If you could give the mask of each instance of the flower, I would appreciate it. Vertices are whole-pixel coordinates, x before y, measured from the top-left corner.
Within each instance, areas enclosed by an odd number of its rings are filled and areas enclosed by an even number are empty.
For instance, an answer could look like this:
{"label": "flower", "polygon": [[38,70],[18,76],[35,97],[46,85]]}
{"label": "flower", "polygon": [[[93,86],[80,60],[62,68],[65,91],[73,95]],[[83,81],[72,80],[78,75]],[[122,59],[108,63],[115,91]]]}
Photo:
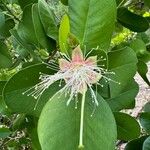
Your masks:
{"label": "flower", "polygon": [[[99,80],[103,77],[107,80],[108,78],[103,75],[104,71],[104,69],[98,66],[97,63],[97,56],[91,56],[87,58],[83,56],[82,50],[81,50],[80,46],[77,46],[72,52],[72,58],[67,58],[67,57],[59,59],[59,67],[57,73],[53,74],[54,75],[42,74],[40,75],[41,82],[29,89],[25,92],[22,94],[29,93],[28,96],[32,95],[35,99],[39,99],[45,90],[51,85],[55,82],[60,80],[60,83],[63,79],[64,80],[66,84],[65,85],[61,90],[61,92],[69,93],[69,98],[67,102],[67,105],[69,105],[70,101],[74,99],[74,97],[76,97],[78,93],[82,94],[86,92],[89,87],[93,100],[93,101],[98,107],[98,103],[95,92],[92,88],[93,83],[94,84],[98,84]],[[55,64],[52,65],[54,66],[50,66],[50,68],[55,69],[57,69]],[[32,89],[32,93],[31,91]]]}
{"label": "flower", "polygon": [[[84,56],[80,47],[81,46],[77,46],[72,52],[72,56],[71,59],[64,55],[66,57],[59,59],[58,64],[59,64],[59,68],[57,68],[56,64],[52,64],[54,65],[49,67],[52,69],[58,69],[58,71],[54,74],[53,75],[41,74],[40,78],[41,82],[36,85],[28,90],[24,93],[22,94],[29,93],[28,96],[32,95],[34,98],[38,99],[35,107],[35,109],[41,96],[46,89],[55,82],[60,80],[60,84],[63,79],[65,82],[65,84],[59,92],[61,93],[65,93],[67,96],[69,93],[69,98],[67,101],[67,105],[75,98],[73,97],[77,97],[78,93],[82,94],[81,107],[80,127],[79,142],[79,148],[83,148],[84,147],[83,142],[83,138],[84,118],[84,111],[86,90],[87,92],[88,88],[90,92],[92,97],[92,101],[95,105],[93,106],[98,106],[98,102],[97,97],[92,87],[94,83],[100,85],[99,80],[103,78],[107,81],[108,80],[114,81],[103,75],[106,73],[113,73],[111,72],[107,72],[97,64],[97,56],[91,56],[87,58],[85,57]],[[94,110],[91,116],[93,116],[95,109]],[[76,107],[74,108],[77,108],[77,104]]]}

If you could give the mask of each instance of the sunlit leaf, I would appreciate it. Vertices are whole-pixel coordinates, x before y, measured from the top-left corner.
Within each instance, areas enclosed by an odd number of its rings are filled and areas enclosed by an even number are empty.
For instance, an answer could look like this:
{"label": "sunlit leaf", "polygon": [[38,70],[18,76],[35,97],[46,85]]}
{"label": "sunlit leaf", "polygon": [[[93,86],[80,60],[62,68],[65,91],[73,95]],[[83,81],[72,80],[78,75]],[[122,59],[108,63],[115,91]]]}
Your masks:
{"label": "sunlit leaf", "polygon": [[87,50],[87,51],[98,46],[101,48],[99,49],[107,50],[109,47],[111,38],[115,23],[116,15],[116,5],[114,0],[88,0],[81,1],[73,0],[69,0],[69,16],[71,29],[71,33],[72,33],[77,37],[79,41],[82,46],[86,46]]}
{"label": "sunlit leaf", "polygon": [[59,44],[61,52],[62,52],[66,53],[69,47],[68,44],[68,37],[70,32],[70,28],[69,19],[67,15],[64,15],[61,22],[59,30]]}

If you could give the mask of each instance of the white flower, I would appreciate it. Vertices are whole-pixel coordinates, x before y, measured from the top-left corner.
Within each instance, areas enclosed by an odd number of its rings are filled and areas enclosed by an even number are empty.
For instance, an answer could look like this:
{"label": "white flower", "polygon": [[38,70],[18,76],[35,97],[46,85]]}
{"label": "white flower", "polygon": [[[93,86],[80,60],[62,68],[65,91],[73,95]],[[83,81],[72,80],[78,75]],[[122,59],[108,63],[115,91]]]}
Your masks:
{"label": "white flower", "polygon": [[[56,73],[53,75],[41,74],[40,78],[41,80],[41,82],[29,89],[25,92],[22,94],[28,93],[28,96],[32,95],[35,99],[39,99],[45,90],[51,85],[55,82],[61,80],[59,81],[65,80],[65,86],[60,90],[63,92],[68,93],[70,94],[69,98],[70,97],[67,102],[67,106],[70,102],[70,101],[74,99],[78,93],[81,93],[82,94],[87,91],[88,87],[90,91],[93,99],[93,101],[98,107],[98,102],[96,96],[96,95],[92,87],[93,84],[98,84],[99,86],[99,81],[102,77],[107,80],[111,80],[105,76],[104,75],[105,70],[97,65],[97,56],[92,56],[87,58],[84,58],[82,51],[80,48],[80,46],[77,46],[72,52],[72,57],[71,59],[67,58],[63,58],[59,59],[59,67],[57,73]],[[55,63],[53,67],[52,65],[51,68],[56,69]],[[109,73],[113,73],[111,72],[106,72]]]}
{"label": "white flower", "polygon": [[35,108],[37,107],[38,101],[45,90],[51,85],[55,82],[60,80],[60,83],[63,79],[65,82],[65,86],[59,91],[68,95],[69,93],[69,98],[67,101],[67,105],[69,105],[70,101],[74,99],[77,95],[78,93],[82,94],[81,112],[80,129],[80,136],[79,147],[83,147],[83,123],[85,98],[85,94],[88,88],[90,92],[93,100],[92,101],[95,105],[93,106],[98,106],[98,102],[97,97],[95,92],[92,88],[93,84],[97,84],[100,85],[99,80],[103,78],[107,81],[107,80],[116,82],[106,77],[104,74],[115,74],[111,72],[106,72],[104,69],[97,65],[97,56],[92,56],[87,58],[83,56],[82,50],[81,50],[80,46],[77,46],[72,52],[72,57],[71,59],[66,57],[64,58],[59,59],[59,69],[55,64],[54,65],[49,67],[53,69],[58,69],[57,73],[53,75],[41,74],[40,78],[41,82],[29,89],[25,92],[22,94],[28,93],[28,96],[32,96],[37,99],[38,99]]}

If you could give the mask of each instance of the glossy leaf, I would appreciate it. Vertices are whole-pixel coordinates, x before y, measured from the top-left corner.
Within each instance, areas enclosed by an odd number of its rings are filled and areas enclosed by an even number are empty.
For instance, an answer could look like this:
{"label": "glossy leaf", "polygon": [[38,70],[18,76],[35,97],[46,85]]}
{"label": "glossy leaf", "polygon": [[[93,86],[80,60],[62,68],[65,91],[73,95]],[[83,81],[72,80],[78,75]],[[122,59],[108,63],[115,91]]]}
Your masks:
{"label": "glossy leaf", "polygon": [[32,15],[32,5],[27,5],[29,6],[26,6],[23,12],[23,14],[22,21],[20,22],[17,30],[18,34],[23,41],[24,42],[28,44],[35,45],[33,44],[38,45],[38,43],[35,32],[33,24]]}
{"label": "glossy leaf", "polygon": [[41,22],[40,20],[38,8],[38,4],[34,4],[32,7],[32,16],[34,28],[36,36],[36,37],[38,41],[42,47],[43,48],[45,48],[49,50],[49,51],[52,50],[53,46],[52,48],[51,42],[53,42],[47,37]]}
{"label": "glossy leaf", "polygon": [[[133,76],[135,75],[137,68],[136,64],[138,63],[137,58],[133,50],[128,47],[122,49],[113,51],[109,53],[108,54],[108,69],[116,74],[111,75],[107,76],[114,81],[109,81],[110,91],[110,98],[114,98],[125,91],[126,91],[127,87],[133,82]],[[117,82],[119,83],[114,83]]]}
{"label": "glossy leaf", "polygon": [[[14,75],[7,83],[4,89],[3,95],[5,101],[8,106],[13,112],[22,113],[39,116],[40,113],[43,107],[50,97],[60,88],[58,83],[53,84],[50,88],[46,90],[39,100],[38,104],[35,110],[34,109],[37,102],[37,99],[35,99],[31,96],[27,96],[27,94],[23,95],[23,93],[27,90],[32,87],[40,81],[39,78],[40,74],[38,73],[40,72],[48,74],[52,74],[55,72],[46,67],[48,66],[44,64],[37,64],[23,69]],[[54,90],[51,90],[52,89]]]}
{"label": "glossy leaf", "polygon": [[148,71],[148,67],[147,64],[142,61],[139,60],[138,65],[137,63],[138,68],[138,72],[145,82],[150,86],[150,82],[147,76]]}
{"label": "glossy leaf", "polygon": [[11,133],[11,132],[8,128],[4,127],[3,127],[1,128],[0,129],[0,138],[4,138],[8,137]]}
{"label": "glossy leaf", "polygon": [[149,133],[150,133],[150,112],[143,112],[145,113],[141,113],[140,118],[140,122],[143,128]]}
{"label": "glossy leaf", "polygon": [[150,52],[148,51],[147,50],[146,45],[143,40],[139,39],[135,39],[137,40],[133,40],[130,44],[130,47],[136,52],[138,59],[144,62],[148,62],[150,59]]}
{"label": "glossy leaf", "polygon": [[142,32],[146,31],[149,27],[149,24],[147,20],[141,16],[137,15],[138,14],[133,13],[126,8],[124,7],[122,7],[118,9],[117,16],[118,21],[124,26],[129,29],[136,32]]}
{"label": "glossy leaf", "polygon": [[48,36],[53,39],[57,41],[58,37],[58,30],[55,18],[54,19],[54,15],[51,9],[46,1],[47,0],[39,0],[38,2],[38,6],[40,18],[45,31]]}
{"label": "glossy leaf", "polygon": [[[41,146],[43,150],[55,149],[59,149],[61,147],[62,150],[73,150],[78,149],[79,136],[80,116],[80,101],[79,99],[78,107],[77,109],[73,108],[75,107],[75,103],[72,101],[70,105],[67,108],[66,104],[68,97],[69,96],[66,97],[64,93],[59,93],[59,92],[51,98],[47,103],[42,111],[39,121],[38,126],[38,133]],[[116,132],[116,128],[114,118],[110,109],[106,102],[105,102],[101,96],[97,96],[100,104],[96,109],[93,116],[91,118],[91,114],[93,110],[93,105],[91,99],[91,94],[86,95],[85,109],[84,114],[84,129],[83,142],[86,150],[100,149],[107,150],[114,150],[115,148]],[[70,142],[67,141],[69,140]]]}
{"label": "glossy leaf", "polygon": [[131,86],[127,85],[127,86],[123,92],[116,96],[117,97],[107,99],[107,101],[110,106],[113,112],[114,111],[119,111],[123,109],[130,109],[134,108],[135,104],[135,98],[139,90],[138,84],[133,80],[133,81],[129,83],[130,85]]}
{"label": "glossy leaf", "polygon": [[135,75],[137,68],[136,63],[138,62],[137,59],[137,58],[133,50],[127,47],[118,50],[114,50],[114,51],[108,53],[108,59],[106,56],[102,56],[105,58],[106,57],[108,61],[107,62],[106,64],[101,64],[99,65],[104,65],[107,70],[108,67],[108,71],[111,72],[116,73],[114,74],[107,74],[106,72],[105,76],[109,78],[109,81],[106,82],[105,80],[100,80],[100,84],[104,85],[102,86],[104,87],[98,86],[97,89],[98,93],[99,93],[106,99],[110,106],[113,111],[119,111],[123,109],[133,108],[135,105],[135,96],[137,95],[139,88],[138,89],[138,84],[134,81],[133,76]]}
{"label": "glossy leaf", "polygon": [[149,137],[144,141],[143,145],[143,149],[141,150],[150,150],[150,137]]}
{"label": "glossy leaf", "polygon": [[143,54],[146,50],[146,44],[140,39],[136,39],[134,40],[130,43],[130,47],[137,53],[137,55]]}
{"label": "glossy leaf", "polygon": [[148,136],[143,136],[139,138],[131,141],[126,145],[125,150],[144,150],[142,149],[143,143]]}
{"label": "glossy leaf", "polygon": [[77,38],[82,46],[86,46],[88,52],[91,48],[95,48],[99,45],[100,49],[107,50],[109,47],[111,38],[115,23],[116,15],[116,5],[115,0],[83,0],[85,1],[79,0],[81,1],[73,0],[69,0],[69,16],[71,29],[71,33],[73,33]]}
{"label": "glossy leaf", "polygon": [[117,127],[118,139],[121,140],[128,141],[139,137],[140,135],[140,127],[137,121],[132,117],[127,114],[118,112],[115,112],[114,114],[116,121]]}
{"label": "glossy leaf", "polygon": [[16,43],[26,50],[25,54],[31,53],[32,55],[33,53],[33,51],[34,47],[30,45],[26,44],[28,43],[26,42],[22,39],[21,38],[18,33],[17,30],[12,30],[10,31],[16,42]]}

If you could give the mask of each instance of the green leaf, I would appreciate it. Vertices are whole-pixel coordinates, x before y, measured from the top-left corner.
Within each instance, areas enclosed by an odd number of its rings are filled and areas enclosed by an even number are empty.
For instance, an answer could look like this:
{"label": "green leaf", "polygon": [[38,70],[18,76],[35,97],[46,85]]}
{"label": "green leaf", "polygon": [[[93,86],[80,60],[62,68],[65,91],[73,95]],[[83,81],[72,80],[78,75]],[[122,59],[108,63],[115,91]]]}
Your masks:
{"label": "green leaf", "polygon": [[143,143],[147,137],[148,136],[143,136],[139,138],[131,141],[126,145],[125,150],[144,150],[142,149]]}
{"label": "green leaf", "polygon": [[70,32],[70,28],[69,19],[67,15],[64,15],[60,24],[59,33],[59,44],[61,52],[66,53],[67,53],[68,47],[69,49],[68,41],[68,37]]}
{"label": "green leaf", "polygon": [[149,133],[150,133],[150,112],[143,112],[145,113],[141,113],[140,118],[140,122],[143,128]]}
{"label": "green leaf", "polygon": [[141,54],[143,54],[146,50],[146,44],[142,41],[144,40],[138,39],[133,40],[130,44],[130,48],[131,48],[135,51],[138,56]]}
{"label": "green leaf", "polygon": [[143,40],[139,39],[135,39],[137,40],[132,41],[130,45],[131,48],[136,52],[138,59],[146,63],[147,62],[150,60],[150,52],[148,51],[146,45],[148,44],[145,44]]}
{"label": "green leaf", "polygon": [[39,0],[38,2],[38,6],[40,18],[45,31],[47,35],[48,36],[53,39],[57,41],[58,39],[58,30],[55,18],[54,19],[54,15],[52,11],[45,0]]}
{"label": "green leaf", "polygon": [[149,102],[145,104],[144,108],[144,112],[150,112],[150,102]]}
{"label": "green leaf", "polygon": [[111,38],[115,23],[116,15],[116,4],[115,0],[89,0],[79,0],[81,1],[73,0],[69,0],[69,17],[70,21],[71,33],[75,35],[79,41],[82,46],[86,46],[86,47],[88,51],[92,48],[96,48],[98,45],[101,49],[105,50],[108,50],[110,43]]}
{"label": "green leaf", "polygon": [[113,111],[119,111],[123,109],[130,109],[134,107],[135,105],[135,96],[137,95],[139,88],[138,89],[138,84],[134,81],[133,76],[135,75],[137,68],[136,64],[137,62],[137,58],[133,50],[127,47],[117,50],[116,50],[109,52],[107,58],[106,56],[102,56],[107,60],[106,62],[108,63],[100,64],[98,65],[105,65],[105,69],[109,70],[107,71],[109,72],[113,72],[116,74],[107,74],[109,73],[103,74],[110,79],[106,83],[106,80],[100,80],[100,84],[104,86],[103,87],[99,86],[97,88],[98,93],[104,97],[106,99],[110,106]]}
{"label": "green leaf", "polygon": [[148,51],[147,50],[146,45],[143,40],[139,39],[137,39],[135,40],[130,43],[130,47],[136,52],[138,59],[144,62],[148,62],[150,59],[150,52]]}
{"label": "green leaf", "polygon": [[119,111],[123,109],[130,109],[134,108],[135,104],[135,98],[139,90],[138,84],[133,80],[134,81],[130,83],[130,87],[128,84],[124,91],[120,94],[113,98],[107,99],[107,101],[109,105],[113,112],[114,111]]}
{"label": "green leaf", "polygon": [[55,72],[48,68],[47,69],[47,65],[43,64],[37,64],[23,69],[14,75],[7,83],[4,89],[3,96],[6,103],[9,108],[14,112],[18,113],[22,113],[39,116],[40,113],[42,109],[45,104],[53,94],[59,90],[60,89],[59,84],[60,83],[54,83],[50,88],[46,90],[40,98],[37,106],[35,110],[34,109],[37,102],[37,99],[35,99],[31,96],[27,96],[27,94],[22,94],[30,88],[37,84],[37,83],[41,81],[39,80],[40,72],[47,74],[52,74]]}
{"label": "green leaf", "polygon": [[34,4],[32,7],[32,16],[34,28],[36,36],[36,37],[38,41],[42,47],[43,48],[49,49],[47,50],[49,51],[53,49],[53,45],[55,45],[51,43],[54,41],[50,40],[50,37],[48,40],[48,37],[47,37],[41,22],[40,20],[38,8],[38,4]]}
{"label": "green leaf", "polygon": [[12,64],[12,60],[7,47],[5,43],[1,41],[0,42],[0,68],[9,68]]}
{"label": "green leaf", "polygon": [[[19,45],[16,49],[16,53],[19,55],[18,60],[21,59],[22,59],[26,58],[29,54],[29,52],[24,48],[23,48]],[[29,50],[29,49],[28,48],[28,50]]]}
{"label": "green leaf", "polygon": [[149,28],[146,32],[138,33],[136,37],[138,38],[136,39],[140,39],[147,45],[149,45],[150,43],[150,35],[149,37],[150,33],[150,29]]}
{"label": "green leaf", "polygon": [[139,137],[140,135],[140,127],[137,121],[132,117],[127,114],[119,112],[115,112],[114,114],[116,121],[117,126],[118,138],[120,140],[128,141]]}
{"label": "green leaf", "polygon": [[15,26],[15,24],[14,20],[10,18],[5,16],[3,13],[3,12],[0,11],[0,40],[2,38],[3,39],[7,38],[11,35],[9,31],[11,29]]}
{"label": "green leaf", "polygon": [[[79,137],[80,115],[80,104],[81,100],[79,100],[78,107],[79,108],[75,109],[75,102],[72,101],[69,105],[70,106],[66,106],[66,103],[69,97],[67,96],[66,98],[65,93],[61,93],[59,92],[53,96],[47,103],[43,109],[38,123],[38,133],[41,146],[43,150],[55,149],[68,150],[74,150],[78,149],[79,141]],[[84,116],[83,143],[85,147],[86,150],[96,150],[100,148],[104,150],[114,150],[115,148],[116,132],[116,127],[113,115],[109,107],[102,97],[98,95],[97,97],[100,105],[97,107],[92,117],[91,117],[94,107],[92,103],[92,99],[90,94],[91,93],[87,92],[85,106]]]}
{"label": "green leaf", "polygon": [[24,128],[25,126],[25,117],[27,117],[23,114],[20,114],[20,116],[19,114],[13,122],[12,129],[13,131],[18,130],[20,130]]}
{"label": "green leaf", "polygon": [[34,47],[33,47],[29,45],[23,40],[22,40],[17,31],[18,30],[12,30],[10,31],[16,42],[18,44],[26,50],[26,54],[25,52],[26,56],[29,52],[30,53],[32,54]]}
{"label": "green leaf", "polygon": [[143,145],[143,149],[141,150],[150,150],[150,137],[149,137],[144,141]]}
{"label": "green leaf", "polygon": [[18,0],[18,2],[22,9],[23,9],[28,5],[35,3],[39,2],[37,1],[39,0]]}
{"label": "green leaf", "polygon": [[149,27],[149,24],[147,20],[143,17],[133,13],[126,8],[124,7],[122,7],[118,9],[117,16],[118,21],[124,26],[129,29],[135,32],[142,32],[146,31]]}
{"label": "green leaf", "polygon": [[148,70],[148,66],[146,65],[147,64],[139,60],[138,65],[137,63],[138,68],[138,72],[145,82],[150,86],[150,82],[147,76]]}
{"label": "green leaf", "polygon": [[[127,90],[131,83],[132,85],[133,81],[133,78],[136,72],[137,68],[137,58],[133,50],[128,47],[125,47],[125,48],[118,50],[113,51],[108,53],[108,70],[113,72],[116,74],[108,75],[108,77],[114,81],[109,81],[110,93],[110,98],[114,98],[120,94]],[[115,83],[115,82],[119,82],[120,83]],[[135,92],[134,93],[135,95]]]}
{"label": "green leaf", "polygon": [[11,133],[12,132],[8,129],[10,128],[3,127],[1,128],[0,129],[0,138],[4,138],[8,137]]}
{"label": "green leaf", "polygon": [[32,15],[32,5],[27,5],[29,6],[26,6],[23,12],[22,21],[20,22],[17,30],[18,34],[23,41],[28,44],[33,45],[38,45],[38,43],[35,32],[33,24]]}

